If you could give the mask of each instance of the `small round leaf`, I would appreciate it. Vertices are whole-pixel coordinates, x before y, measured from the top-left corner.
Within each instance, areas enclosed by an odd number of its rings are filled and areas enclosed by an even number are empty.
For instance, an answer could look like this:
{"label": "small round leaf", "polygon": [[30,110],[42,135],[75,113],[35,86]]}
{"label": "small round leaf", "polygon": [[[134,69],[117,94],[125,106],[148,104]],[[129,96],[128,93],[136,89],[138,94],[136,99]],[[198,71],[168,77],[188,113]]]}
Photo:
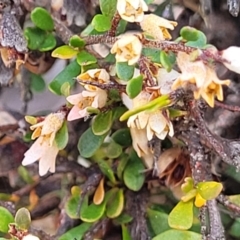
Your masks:
{"label": "small round leaf", "polygon": [[43,8],[39,7],[36,7],[31,13],[31,19],[34,24],[38,27],[43,30],[50,31],[52,31],[54,28],[54,23],[52,18],[49,12]]}
{"label": "small round leaf", "polygon": [[139,76],[128,81],[126,88],[126,91],[128,95],[131,99],[135,98],[142,90],[143,82],[143,77],[144,76],[140,75]]}
{"label": "small round leaf", "polygon": [[211,200],[217,197],[221,192],[223,188],[222,184],[214,181],[210,181],[206,182],[201,182],[197,184],[197,189],[199,194],[206,200]]}
{"label": "small round leaf", "polygon": [[15,216],[15,222],[18,228],[22,230],[28,230],[31,224],[31,218],[29,210],[25,208],[20,208],[17,212]]}
{"label": "small round leaf", "polygon": [[57,48],[53,51],[51,55],[52,55],[52,57],[63,59],[70,59],[77,55],[78,54],[78,50],[75,49],[67,45],[62,45],[64,46],[61,46]]}
{"label": "small round leaf", "polygon": [[2,232],[7,233],[9,229],[8,226],[9,224],[14,222],[14,218],[10,212],[5,208],[0,206],[0,214],[1,218],[0,225],[0,232]]}

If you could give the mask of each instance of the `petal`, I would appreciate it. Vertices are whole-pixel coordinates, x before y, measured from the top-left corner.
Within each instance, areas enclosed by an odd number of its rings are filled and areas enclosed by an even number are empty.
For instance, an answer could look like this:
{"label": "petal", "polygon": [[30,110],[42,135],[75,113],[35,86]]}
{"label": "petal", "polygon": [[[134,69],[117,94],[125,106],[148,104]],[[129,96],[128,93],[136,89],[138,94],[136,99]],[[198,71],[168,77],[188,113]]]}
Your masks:
{"label": "petal", "polygon": [[25,156],[22,162],[22,165],[25,166],[31,164],[40,159],[40,158],[45,150],[42,145],[43,138],[41,137],[39,137],[33,144],[28,151],[25,152],[24,156]]}
{"label": "petal", "polygon": [[82,93],[77,94],[71,95],[66,98],[68,102],[69,102],[74,105],[76,105],[80,102],[82,101],[83,97]]}
{"label": "petal", "polygon": [[82,110],[76,105],[74,106],[73,106],[68,115],[67,118],[68,121],[71,121],[81,118],[79,114],[79,110],[80,111]]}
{"label": "petal", "polygon": [[51,145],[53,146],[47,148],[47,151],[44,152],[40,160],[39,161],[39,175],[42,176],[46,174],[50,169],[51,172],[55,172],[55,164],[57,155],[59,150],[55,144]]}

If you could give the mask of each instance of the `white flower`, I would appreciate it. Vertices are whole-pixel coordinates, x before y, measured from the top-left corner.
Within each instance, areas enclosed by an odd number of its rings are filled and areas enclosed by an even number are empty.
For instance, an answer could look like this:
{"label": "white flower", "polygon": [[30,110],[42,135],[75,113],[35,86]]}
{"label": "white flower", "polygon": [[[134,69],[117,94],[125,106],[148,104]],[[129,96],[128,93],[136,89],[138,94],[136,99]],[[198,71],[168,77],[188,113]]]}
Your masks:
{"label": "white flower", "polygon": [[39,238],[33,235],[29,234],[25,236],[21,239],[24,240],[41,240]]}
{"label": "white flower", "polygon": [[117,3],[117,10],[121,17],[123,19],[129,22],[140,22],[143,20],[144,12],[144,11],[148,11],[148,7],[144,0],[118,0]]}
{"label": "white flower", "polygon": [[[92,69],[90,70],[89,70],[84,73],[80,74],[77,78],[81,80],[82,81],[92,81],[93,83],[95,82],[101,84],[105,84],[109,83],[110,79],[110,77],[108,73],[105,69]],[[97,90],[97,87],[92,85],[85,85],[82,83],[80,83],[84,85],[86,89]]]}
{"label": "white flower", "polygon": [[112,45],[111,53],[114,54],[116,53],[116,61],[119,62],[128,62],[128,65],[132,65],[138,62],[139,59],[141,55],[142,49],[142,44],[138,37],[134,35],[127,35],[125,36],[121,36],[121,38],[115,42],[113,46]]}
{"label": "white flower", "polygon": [[[150,111],[143,111],[134,115],[129,118],[127,123],[128,127],[133,128],[142,129],[146,129],[146,133],[148,141],[150,141],[153,137],[155,134],[159,139],[163,140],[168,135],[173,136],[174,132],[173,130],[173,126],[170,120],[169,121],[169,116],[163,114],[163,112],[159,110],[157,110],[152,112]],[[151,94],[145,91],[142,91],[137,97],[133,99],[133,108],[135,108],[144,105],[150,101],[152,96]],[[127,98],[127,96],[122,95],[123,98]],[[123,100],[123,102],[127,102],[127,100]]]}
{"label": "white flower", "polygon": [[228,62],[223,62],[223,63],[228,69],[237,73],[240,74],[240,48],[235,46],[232,46],[222,51],[222,57]]}
{"label": "white flower", "polygon": [[27,152],[25,152],[24,157],[22,164],[24,166],[31,164],[39,160],[39,172],[40,176],[45,175],[48,171],[55,172],[55,163],[56,159],[59,149],[54,141],[56,134],[62,126],[65,118],[65,113],[53,113],[46,116],[45,120],[30,127],[34,131],[32,135],[32,139],[38,138],[33,144]]}
{"label": "white flower", "polygon": [[154,14],[147,14],[149,15],[144,15],[143,21],[140,24],[141,27],[143,31],[149,34],[156,39],[161,40],[167,40],[171,39],[171,35],[169,34],[168,29],[173,30],[176,25],[177,27],[177,22],[167,20]]}
{"label": "white flower", "polygon": [[72,121],[81,118],[88,116],[89,114],[87,110],[88,107],[100,108],[104,107],[107,101],[107,92],[101,89],[97,88],[93,91],[82,91],[81,93],[68,96],[67,101],[74,105],[68,115],[67,119],[68,121]]}
{"label": "white flower", "polygon": [[222,85],[229,85],[231,81],[227,80],[220,80],[217,76],[215,70],[206,65],[200,60],[192,61],[191,56],[188,54],[183,52],[179,52],[177,58],[177,62],[180,69],[182,73],[172,85],[172,89],[176,89],[179,87],[185,87],[189,84],[195,85],[196,89],[193,90],[195,99],[199,99],[201,95],[201,97],[208,103],[210,107],[214,107],[214,101],[215,95],[219,101],[223,101],[223,94]]}

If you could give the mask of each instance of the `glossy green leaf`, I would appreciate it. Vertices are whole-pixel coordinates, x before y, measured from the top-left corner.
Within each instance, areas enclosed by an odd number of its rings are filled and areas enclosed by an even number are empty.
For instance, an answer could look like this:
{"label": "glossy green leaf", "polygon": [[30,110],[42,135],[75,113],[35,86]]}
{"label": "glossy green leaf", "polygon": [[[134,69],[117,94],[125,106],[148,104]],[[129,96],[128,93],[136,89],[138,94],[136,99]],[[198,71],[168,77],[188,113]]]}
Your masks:
{"label": "glossy green leaf", "polygon": [[130,160],[128,162],[123,174],[123,179],[126,186],[130,189],[134,191],[139,191],[142,187],[144,183],[145,177],[144,173],[143,173],[145,168],[143,163],[141,159],[137,156],[136,152],[133,151],[130,156]]}
{"label": "glossy green leaf", "polygon": [[96,152],[103,142],[107,134],[101,135],[95,135],[93,132],[91,127],[85,131],[81,136],[78,143],[78,149],[82,157],[88,158],[92,156]]}
{"label": "glossy green leaf", "polygon": [[50,33],[49,33],[47,34],[46,34],[45,38],[41,45],[40,44],[39,51],[45,52],[43,51],[49,51],[56,47],[57,43],[56,39],[54,35]]}
{"label": "glossy green leaf", "polygon": [[28,48],[32,50],[38,50],[40,48],[44,41],[47,33],[45,31],[35,27],[29,27],[24,30],[24,34],[28,42]]}
{"label": "glossy green leaf", "polygon": [[129,160],[129,155],[124,153],[119,157],[118,161],[119,161],[117,168],[117,174],[118,178],[122,180],[123,176],[123,172],[125,168],[126,167]]}
{"label": "glossy green leaf", "polygon": [[155,240],[187,240],[201,240],[202,238],[201,234],[195,232],[189,231],[184,231],[171,229],[171,230],[166,231],[158,235],[151,240]]}
{"label": "glossy green leaf", "polygon": [[78,226],[73,228],[72,228],[68,231],[59,237],[59,240],[67,240],[71,239],[78,240],[82,240],[83,237],[85,233],[89,230],[92,225],[93,224],[87,223],[83,223]]}
{"label": "glossy green leaf", "polygon": [[102,135],[106,133],[111,129],[112,123],[112,117],[113,113],[111,110],[106,112],[98,114],[93,120],[92,126],[92,130],[95,135]]}
{"label": "glossy green leaf", "polygon": [[67,121],[64,121],[64,122],[62,126],[58,132],[56,134],[55,141],[58,147],[58,149],[60,149],[61,150],[65,148],[68,142],[69,137],[68,132]]}
{"label": "glossy green leaf", "polygon": [[133,219],[134,218],[129,215],[123,212],[124,213],[121,213],[118,217],[113,220],[115,226],[116,225],[120,225],[130,223]]}
{"label": "glossy green leaf", "polygon": [[223,188],[222,184],[218,182],[213,181],[209,181],[207,182],[202,182],[198,183],[196,187],[199,194],[206,200],[211,200],[217,197],[221,192]]}
{"label": "glossy green leaf", "polygon": [[192,178],[190,177],[188,177],[184,179],[184,182],[181,186],[181,190],[185,193],[187,193],[194,188],[194,182]]}
{"label": "glossy green leaf", "polygon": [[180,230],[185,230],[190,229],[193,223],[193,201],[190,201],[186,202],[180,201],[173,209],[170,213],[169,215],[168,222],[170,227],[173,228]]}
{"label": "glossy green leaf", "polygon": [[71,196],[67,201],[64,208],[65,208],[66,212],[70,218],[75,219],[79,219],[79,214],[77,210],[79,206],[80,200],[80,195],[76,196]]}
{"label": "glossy green leaf", "polygon": [[144,48],[142,52],[143,55],[149,58],[152,62],[160,64],[161,63],[160,58],[160,53],[161,51],[156,49]]}
{"label": "glossy green leaf", "polygon": [[131,99],[135,98],[142,90],[143,82],[143,77],[144,76],[140,75],[139,76],[128,81],[126,88],[126,92]]}
{"label": "glossy green leaf", "polygon": [[122,229],[122,240],[133,240],[131,237],[131,236],[127,227],[123,224],[121,225]]}
{"label": "glossy green leaf", "polygon": [[100,169],[105,176],[114,184],[116,184],[116,180],[113,170],[110,165],[106,160],[98,160],[97,162]]}
{"label": "glossy green leaf", "polygon": [[122,213],[124,205],[124,198],[123,189],[119,189],[116,193],[114,197],[111,202],[108,202],[107,207],[106,213],[109,218],[115,218],[119,216]]}
{"label": "glossy green leaf", "polygon": [[102,13],[103,14],[111,18],[113,17],[116,11],[117,0],[99,0],[100,9]]}
{"label": "glossy green leaf", "polygon": [[14,218],[10,212],[5,208],[0,206],[0,214],[1,218],[0,225],[0,232],[2,232],[7,233],[9,229],[8,227],[9,223],[13,223],[14,222]]}
{"label": "glossy green leaf", "polygon": [[90,223],[94,222],[100,219],[103,215],[105,211],[106,205],[105,201],[104,200],[101,204],[97,205],[93,204],[93,203],[88,206],[83,208],[81,211],[80,219],[85,222],[89,222]]}
{"label": "glossy green leaf", "polygon": [[150,209],[147,210],[147,215],[152,229],[156,235],[161,233],[165,231],[170,229],[169,225],[168,224],[168,214],[167,214],[163,212],[158,211]]}
{"label": "glossy green leaf", "polygon": [[113,133],[111,137],[112,137],[113,140],[120,145],[124,147],[130,146],[132,144],[132,140],[129,128],[122,128]]}
{"label": "glossy green leaf", "polygon": [[97,30],[99,32],[105,32],[109,30],[110,30],[111,26],[111,17],[104,15],[98,14],[96,15],[95,15],[92,21],[92,25],[96,31]]}
{"label": "glossy green leaf", "polygon": [[128,22],[122,19],[121,19],[118,25],[117,30],[116,36],[117,34],[117,36],[125,32],[126,30],[126,29]]}
{"label": "glossy green leaf", "polygon": [[114,158],[118,158],[122,153],[122,147],[114,141],[113,140],[109,142],[103,144],[103,148],[107,158],[114,159]]}
{"label": "glossy green leaf", "polygon": [[50,31],[52,31],[54,28],[54,23],[52,18],[49,12],[45,9],[40,7],[36,7],[31,13],[31,16],[30,16],[33,23],[38,27],[43,30]]}
{"label": "glossy green leaf", "polygon": [[24,181],[25,182],[28,184],[30,184],[34,183],[34,179],[32,177],[29,172],[24,166],[20,165],[18,168],[18,173],[19,175]]}
{"label": "glossy green leaf", "polygon": [[41,75],[36,75],[38,74],[31,73],[30,76],[30,80],[31,90],[35,92],[41,92],[45,90],[46,86],[45,82]]}
{"label": "glossy green leaf", "polygon": [[63,59],[70,59],[76,56],[77,55],[79,51],[75,49],[70,46],[66,45],[62,45],[64,46],[61,46],[57,48],[53,51],[51,55],[52,55],[52,57]]}
{"label": "glossy green leaf", "polygon": [[20,208],[17,212],[15,216],[15,222],[18,228],[22,230],[28,230],[31,225],[31,218],[29,210],[25,208]]}
{"label": "glossy green leaf", "polygon": [[185,202],[189,201],[194,198],[195,198],[197,194],[197,190],[195,189],[193,189],[189,191],[185,194],[187,195],[185,195],[180,199],[184,202]]}
{"label": "glossy green leaf", "polygon": [[130,80],[133,76],[135,67],[133,66],[129,66],[127,62],[117,62],[116,65],[116,70],[118,78],[122,80],[126,81]]}
{"label": "glossy green leaf", "polygon": [[113,109],[113,121],[119,120],[119,119],[127,110],[128,109],[124,106],[120,107],[117,107]]}
{"label": "glossy green leaf", "polygon": [[169,72],[172,70],[173,66],[175,63],[176,59],[175,54],[171,53],[172,52],[166,53],[165,51],[161,51],[160,54],[160,60],[163,67]]}
{"label": "glossy green leaf", "polygon": [[236,194],[238,195],[234,195],[228,196],[230,201],[235,204],[239,206],[240,206],[240,194]]}
{"label": "glossy green leaf", "polygon": [[197,41],[198,39],[198,30],[192,27],[186,26],[184,27],[180,30],[180,34],[184,40],[189,41]]}
{"label": "glossy green leaf", "polygon": [[77,35],[73,35],[69,40],[69,45],[74,48],[83,48],[85,46],[86,42],[81,38]]}
{"label": "glossy green leaf", "polygon": [[[90,65],[96,63],[97,63],[97,61],[96,57],[86,51],[83,50],[81,51],[77,54],[77,61],[79,65],[83,66]],[[86,72],[86,69],[85,70]]]}
{"label": "glossy green leaf", "polygon": [[72,87],[75,82],[75,81],[73,78],[80,74],[80,71],[81,69],[79,65],[76,61],[71,62],[69,65],[64,68],[64,70],[59,73],[49,85],[49,89],[54,93],[58,95],[62,95],[62,93],[61,88],[64,83],[68,82]]}

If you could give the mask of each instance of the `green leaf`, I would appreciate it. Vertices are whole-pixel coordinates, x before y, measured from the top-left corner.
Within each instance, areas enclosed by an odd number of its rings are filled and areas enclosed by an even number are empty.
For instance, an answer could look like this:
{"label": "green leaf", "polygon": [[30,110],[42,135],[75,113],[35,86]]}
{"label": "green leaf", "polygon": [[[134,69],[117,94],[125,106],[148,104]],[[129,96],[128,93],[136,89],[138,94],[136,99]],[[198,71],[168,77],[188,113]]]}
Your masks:
{"label": "green leaf", "polygon": [[34,181],[32,177],[29,172],[24,166],[20,165],[18,168],[18,173],[19,175],[24,181],[25,182],[28,184],[30,184],[34,183]]}
{"label": "green leaf", "polygon": [[49,33],[47,34],[46,34],[45,38],[42,44],[40,45],[39,50],[40,51],[44,52],[45,51],[49,51],[56,47],[57,42],[55,36],[53,34]]}
{"label": "green leaf", "polygon": [[118,25],[117,30],[116,36],[117,34],[117,36],[125,32],[126,30],[126,29],[128,22],[122,19],[121,19]]}
{"label": "green leaf", "polygon": [[68,82],[72,87],[75,82],[75,81],[73,78],[80,74],[80,71],[81,69],[79,65],[76,60],[72,62],[69,65],[64,68],[64,70],[59,73],[49,85],[49,90],[58,95],[62,95],[62,93],[61,88],[64,83]]}
{"label": "green leaf", "polygon": [[112,124],[112,120],[113,112],[111,111],[106,111],[108,112],[101,113],[96,116],[93,121],[92,126],[92,130],[95,135],[102,135],[108,132],[111,128]]}
{"label": "green leaf", "polygon": [[96,63],[97,63],[97,61],[96,57],[86,51],[83,50],[77,54],[77,61],[79,65],[84,66],[90,65]]}
{"label": "green leaf", "polygon": [[125,153],[124,153],[120,156],[119,161],[117,168],[117,174],[118,178],[122,180],[123,176],[123,172],[129,160],[129,155]]}
{"label": "green leaf", "polygon": [[28,42],[28,48],[32,50],[38,50],[43,43],[45,39],[46,35],[46,32],[38,28],[34,27],[29,27],[24,30],[24,34]]}
{"label": "green leaf", "polygon": [[22,230],[28,230],[30,228],[31,224],[31,218],[29,210],[25,208],[20,208],[17,212],[15,216],[15,222],[18,228]]}
{"label": "green leaf", "polygon": [[102,147],[104,151],[104,152],[106,155],[106,157],[111,159],[118,158],[122,153],[122,147],[120,145],[113,141],[109,141],[111,142],[104,143]]}
{"label": "green leaf", "polygon": [[240,224],[240,218],[236,218],[236,219],[233,224],[231,224],[230,230],[227,231],[229,232],[231,236],[236,237],[234,238],[239,239],[240,237],[240,230],[239,232]]}
{"label": "green leaf", "polygon": [[72,195],[67,201],[64,208],[65,208],[66,212],[70,218],[75,219],[79,219],[79,214],[77,210],[79,206],[80,200],[80,195]]}
{"label": "green leaf", "polygon": [[78,143],[78,149],[82,157],[89,158],[97,151],[102,144],[107,134],[107,133],[103,135],[94,135],[94,134],[91,127],[85,131],[81,136]]}
{"label": "green leaf", "polygon": [[122,128],[118,130],[111,135],[113,136],[111,136],[114,141],[120,145],[124,147],[127,147],[131,145],[132,144],[132,140],[129,128]]}
{"label": "green leaf", "polygon": [[99,166],[100,169],[105,176],[114,184],[116,184],[116,179],[113,171],[109,163],[105,160],[98,160],[97,162]]}
{"label": "green leaf", "polygon": [[180,32],[181,35],[183,39],[187,41],[187,43],[185,45],[194,47],[203,48],[205,47],[207,43],[207,39],[204,33],[194,28],[190,27],[183,27]]}
{"label": "green leaf", "polygon": [[161,51],[160,54],[160,59],[161,63],[165,69],[169,72],[172,70],[173,66],[175,63],[176,59],[175,54],[171,52],[167,53],[165,51]]}
{"label": "green leaf", "polygon": [[54,28],[54,23],[51,16],[49,12],[43,8],[39,7],[37,7],[31,12],[31,16],[30,16],[33,23],[38,27],[43,30],[50,31],[52,31]]}
{"label": "green leaf", "polygon": [[139,76],[128,81],[126,88],[126,92],[131,99],[135,98],[141,91],[142,90],[143,82],[143,77],[144,76],[140,75]]}
{"label": "green leaf", "polygon": [[65,148],[68,142],[69,137],[68,134],[67,121],[64,121],[63,125],[62,126],[58,132],[56,134],[55,141],[58,147],[58,149],[62,150],[63,149]]}
{"label": "green leaf", "polygon": [[133,66],[129,66],[127,62],[117,62],[116,65],[116,69],[117,75],[119,78],[120,79],[126,81],[130,80],[133,76],[135,67]]}
{"label": "green leaf", "polygon": [[171,230],[166,231],[158,235],[151,240],[155,240],[187,240],[201,240],[202,238],[201,234],[195,232],[189,231],[184,231],[171,229]]}
{"label": "green leaf", "polygon": [[46,86],[45,82],[41,75],[36,75],[38,74],[31,73],[30,76],[30,80],[31,90],[35,92],[41,92],[45,90]]}
{"label": "green leaf", "polygon": [[119,216],[118,217],[114,219],[113,223],[115,224],[113,225],[120,225],[130,223],[133,219],[134,218],[129,215],[123,212],[124,213],[119,214],[121,215]]}
{"label": "green leaf", "polygon": [[122,240],[133,240],[131,237],[131,236],[127,228],[124,224],[121,225],[122,229]]}
{"label": "green leaf", "polygon": [[82,48],[84,47],[86,43],[85,40],[84,40],[77,35],[73,35],[69,40],[69,45],[74,48]]}
{"label": "green leaf", "polygon": [[167,214],[163,212],[158,211],[150,209],[147,210],[147,215],[152,229],[156,235],[161,233],[165,231],[170,229],[169,225],[168,224],[168,214]]}
{"label": "green leaf", "polygon": [[161,63],[160,59],[160,55],[161,51],[159,50],[147,48],[143,48],[142,54],[150,59],[152,62],[160,64]]}
{"label": "green leaf", "polygon": [[194,182],[192,178],[190,177],[188,177],[184,179],[184,182],[181,186],[181,190],[185,193],[187,193],[194,188]]}
{"label": "green leaf", "polygon": [[70,59],[77,55],[79,51],[67,45],[62,45],[64,46],[61,46],[57,48],[53,51],[51,55],[52,55],[52,57],[63,59]]}
{"label": "green leaf", "polygon": [[126,112],[127,108],[124,106],[120,107],[117,107],[113,109],[113,121],[119,120],[120,117]]}
{"label": "green leaf", "polygon": [[9,224],[14,222],[14,218],[10,212],[5,208],[0,206],[0,214],[1,218],[0,225],[0,232],[2,232],[7,233],[9,229],[8,226]]}
{"label": "green leaf", "polygon": [[189,41],[197,41],[198,39],[198,30],[192,27],[186,26],[184,27],[180,30],[180,34],[184,40]]}
{"label": "green leaf", "polygon": [[119,189],[115,194],[115,195],[111,202],[108,202],[107,207],[106,213],[109,218],[115,218],[119,216],[122,213],[124,205],[124,198],[123,189]]}
{"label": "green leaf", "polygon": [[180,201],[173,209],[170,213],[169,215],[168,222],[170,227],[173,228],[180,230],[185,230],[190,229],[193,223],[193,201],[190,201],[186,202]]}
{"label": "green leaf", "polygon": [[134,191],[139,191],[142,187],[144,183],[145,177],[144,173],[143,173],[145,168],[143,162],[142,164],[142,160],[137,156],[136,152],[133,151],[130,156],[130,160],[128,162],[123,174],[123,179],[126,186],[130,189]]}
{"label": "green leaf", "polygon": [[214,181],[210,181],[206,182],[202,182],[198,183],[196,187],[199,194],[206,200],[211,200],[217,197],[221,192],[223,188],[222,184]]}
{"label": "green leaf", "polygon": [[110,18],[112,18],[114,15],[116,11],[117,0],[100,0],[99,3],[101,12],[103,13],[101,14],[108,16]]}
{"label": "green leaf", "polygon": [[78,226],[71,229],[59,237],[59,240],[67,240],[71,239],[78,240],[82,240],[83,237],[85,233],[89,230],[92,225],[93,224],[87,223],[83,223]]}
{"label": "green leaf", "polygon": [[97,205],[93,204],[93,203],[86,207],[82,208],[80,218],[82,221],[91,223],[96,221],[100,219],[103,215],[105,211],[106,205],[105,201],[104,200],[101,204]]}
{"label": "green leaf", "polygon": [[96,15],[95,15],[92,21],[92,25],[96,31],[97,30],[99,32],[105,32],[109,30],[110,30],[111,26],[111,17],[104,15],[98,14]]}

